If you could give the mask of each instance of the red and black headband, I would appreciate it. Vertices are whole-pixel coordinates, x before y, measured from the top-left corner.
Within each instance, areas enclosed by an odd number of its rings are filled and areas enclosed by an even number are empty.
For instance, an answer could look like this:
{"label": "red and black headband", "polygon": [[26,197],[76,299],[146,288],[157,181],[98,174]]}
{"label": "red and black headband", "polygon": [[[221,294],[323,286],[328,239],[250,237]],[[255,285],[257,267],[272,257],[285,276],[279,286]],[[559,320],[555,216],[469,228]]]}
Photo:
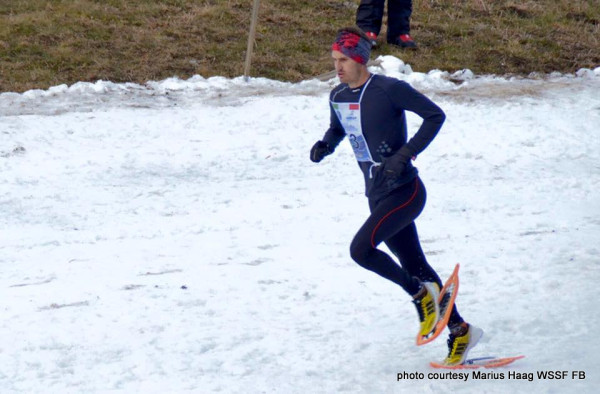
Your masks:
{"label": "red and black headband", "polygon": [[366,65],[369,59],[371,47],[371,43],[367,39],[352,31],[343,30],[338,33],[338,35],[332,46],[332,50],[340,52],[358,63]]}

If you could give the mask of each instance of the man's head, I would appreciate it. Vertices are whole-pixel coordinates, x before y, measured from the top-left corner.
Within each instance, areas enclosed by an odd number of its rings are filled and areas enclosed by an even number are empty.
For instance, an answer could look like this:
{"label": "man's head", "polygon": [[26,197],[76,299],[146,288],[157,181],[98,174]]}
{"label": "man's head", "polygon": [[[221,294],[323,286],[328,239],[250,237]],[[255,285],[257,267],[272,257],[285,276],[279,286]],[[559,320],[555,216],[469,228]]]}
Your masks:
{"label": "man's head", "polygon": [[366,65],[369,59],[371,46],[370,41],[363,31],[355,27],[350,27],[339,30],[336,39],[332,45],[332,56],[334,61],[336,72],[342,83],[347,83],[351,87],[358,86],[366,81],[366,75],[368,78],[368,71]]}

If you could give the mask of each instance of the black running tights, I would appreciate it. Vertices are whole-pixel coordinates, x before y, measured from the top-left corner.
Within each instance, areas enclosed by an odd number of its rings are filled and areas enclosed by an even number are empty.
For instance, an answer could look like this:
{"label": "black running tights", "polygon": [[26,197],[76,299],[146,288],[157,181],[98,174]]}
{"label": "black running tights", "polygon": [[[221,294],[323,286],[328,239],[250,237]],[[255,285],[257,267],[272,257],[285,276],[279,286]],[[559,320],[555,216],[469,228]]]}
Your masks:
{"label": "black running tights", "polygon": [[[391,195],[378,202],[369,201],[371,214],[355,236],[350,247],[350,253],[353,260],[363,267],[399,285],[412,296],[419,291],[419,281],[425,281],[436,282],[441,288],[443,284],[435,271],[428,263],[420,245],[416,227],[414,221],[423,210],[426,200],[426,191],[422,181],[418,178],[394,191]],[[397,264],[389,255],[376,248],[383,241],[399,260],[401,265]],[[450,327],[461,323],[462,319],[454,306],[449,322]]]}

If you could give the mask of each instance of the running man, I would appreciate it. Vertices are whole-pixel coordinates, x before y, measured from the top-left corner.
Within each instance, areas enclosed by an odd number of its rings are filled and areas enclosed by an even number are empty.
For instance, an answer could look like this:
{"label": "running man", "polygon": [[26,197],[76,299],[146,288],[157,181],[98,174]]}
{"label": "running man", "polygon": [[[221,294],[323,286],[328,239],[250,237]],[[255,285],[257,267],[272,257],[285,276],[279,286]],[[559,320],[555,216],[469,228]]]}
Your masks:
{"label": "running man", "polygon": [[[349,139],[365,181],[365,191],[371,213],[350,244],[350,254],[353,260],[361,266],[399,285],[412,297],[420,318],[420,335],[427,335],[433,330],[439,318],[438,296],[442,283],[438,275],[428,263],[421,247],[414,221],[423,210],[426,200],[426,190],[411,161],[427,147],[439,131],[445,119],[445,114],[437,105],[403,81],[369,72],[366,65],[370,55],[371,42],[360,28],[351,27],[340,30],[331,48],[336,71],[341,83],[333,89],[330,95],[330,126],[322,140],[315,143],[310,152],[311,161],[318,163],[332,153],[346,135]],[[445,363],[453,365],[463,363],[469,351],[482,336],[482,330],[465,322],[454,306],[448,324],[450,335],[448,342],[449,350]],[[424,120],[413,137],[408,140],[405,110],[416,113]],[[386,253],[377,248],[383,241],[400,261],[400,266]]]}

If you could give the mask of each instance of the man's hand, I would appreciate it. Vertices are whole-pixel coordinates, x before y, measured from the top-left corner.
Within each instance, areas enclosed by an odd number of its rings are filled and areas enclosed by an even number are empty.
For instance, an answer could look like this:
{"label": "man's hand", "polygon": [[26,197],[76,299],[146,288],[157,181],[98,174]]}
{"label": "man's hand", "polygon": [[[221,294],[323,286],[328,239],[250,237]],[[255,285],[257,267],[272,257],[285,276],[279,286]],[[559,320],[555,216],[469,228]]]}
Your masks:
{"label": "man's hand", "polygon": [[334,152],[330,147],[328,143],[323,141],[317,141],[312,148],[310,152],[310,160],[316,163],[318,163],[323,160],[323,158]]}
{"label": "man's hand", "polygon": [[405,169],[407,164],[412,157],[408,146],[404,145],[402,148],[392,155],[386,158],[382,158],[382,163],[381,168],[384,172],[384,174],[391,175],[399,176],[403,173]]}

